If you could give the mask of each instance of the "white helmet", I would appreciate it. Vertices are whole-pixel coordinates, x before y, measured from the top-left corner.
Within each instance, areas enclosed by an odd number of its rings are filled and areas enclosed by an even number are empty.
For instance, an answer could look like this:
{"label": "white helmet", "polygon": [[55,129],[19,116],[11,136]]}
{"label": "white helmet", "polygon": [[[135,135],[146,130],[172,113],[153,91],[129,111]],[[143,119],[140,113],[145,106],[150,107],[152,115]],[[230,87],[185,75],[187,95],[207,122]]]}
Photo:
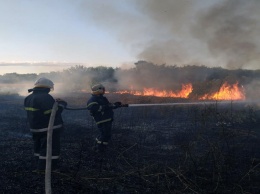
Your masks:
{"label": "white helmet", "polygon": [[54,83],[50,80],[44,77],[40,78],[39,79],[35,81],[34,86],[34,87],[38,87],[49,88],[52,90],[54,89]]}
{"label": "white helmet", "polygon": [[105,92],[105,87],[101,84],[97,84],[91,87],[92,93],[93,94],[97,95],[102,94],[106,93]]}

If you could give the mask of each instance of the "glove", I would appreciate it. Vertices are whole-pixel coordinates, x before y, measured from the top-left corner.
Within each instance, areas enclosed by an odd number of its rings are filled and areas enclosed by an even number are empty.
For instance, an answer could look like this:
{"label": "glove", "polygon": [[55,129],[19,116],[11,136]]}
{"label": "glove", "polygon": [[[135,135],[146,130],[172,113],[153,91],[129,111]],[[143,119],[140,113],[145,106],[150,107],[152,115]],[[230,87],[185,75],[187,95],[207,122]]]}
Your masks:
{"label": "glove", "polygon": [[58,98],[58,99],[55,100],[58,102],[58,105],[64,108],[68,107],[67,106],[67,102],[63,100]]}
{"label": "glove", "polygon": [[121,104],[121,102],[116,102],[114,103],[110,105],[112,105],[112,109],[116,109],[120,107],[121,107],[122,102]]}
{"label": "glove", "polygon": [[123,104],[120,102],[116,102],[115,101],[114,106],[119,107]]}
{"label": "glove", "polygon": [[112,109],[116,109],[116,108],[120,107],[121,103],[122,102],[118,102],[114,103],[110,103],[106,105],[103,105],[102,108],[104,110]]}

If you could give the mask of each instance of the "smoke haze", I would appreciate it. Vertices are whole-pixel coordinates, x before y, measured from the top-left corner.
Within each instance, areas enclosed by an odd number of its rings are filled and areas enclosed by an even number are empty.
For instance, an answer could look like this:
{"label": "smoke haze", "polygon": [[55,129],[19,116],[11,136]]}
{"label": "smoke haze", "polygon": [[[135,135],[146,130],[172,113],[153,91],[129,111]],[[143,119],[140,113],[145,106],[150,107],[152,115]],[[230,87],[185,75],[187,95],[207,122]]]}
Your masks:
{"label": "smoke haze", "polygon": [[258,34],[260,29],[259,16],[260,1],[256,0],[242,1],[244,0],[229,0],[222,3],[211,8],[207,11],[200,15],[197,24],[193,29],[194,35],[201,40],[205,41],[210,52],[214,56],[223,60],[227,66],[227,67],[232,69],[237,68],[241,68],[249,66],[259,68],[260,51]]}
{"label": "smoke haze", "polygon": [[[254,0],[159,0],[130,0],[120,1],[116,0],[104,1],[78,0],[72,8],[77,10],[79,23],[85,25],[89,32],[93,26],[108,35],[111,40],[114,36],[122,44],[122,48],[126,48],[136,56],[138,62],[118,64],[121,68],[113,72],[109,69],[100,70],[77,68],[70,73],[66,72],[64,77],[55,83],[63,83],[64,87],[56,85],[56,91],[71,91],[71,87],[76,91],[82,90],[89,91],[92,83],[101,82],[111,89],[120,90],[128,89],[132,86],[137,90],[145,88],[180,90],[181,84],[190,83],[194,84],[194,91],[198,95],[202,87],[206,90],[209,82],[220,82],[224,80],[234,83],[239,80],[240,84],[247,87],[247,93],[258,98],[259,79],[252,81],[248,72],[243,72],[244,78],[239,71],[232,73],[219,69],[211,69],[195,67],[193,65],[212,67],[223,67],[230,70],[239,69],[260,69],[260,41],[259,37],[260,27],[260,0]],[[99,58],[106,60],[107,51],[112,50],[109,46],[101,47],[92,42],[70,39],[68,44],[90,45],[90,50],[97,49],[100,54]],[[75,53],[82,56],[86,53],[84,49],[77,49],[72,46],[74,52],[70,52],[69,45],[59,43],[55,49],[60,51],[68,49],[68,55]],[[74,30],[70,33],[76,39],[78,34],[74,32],[76,26],[67,27]],[[42,65],[33,65],[27,68],[35,68],[34,72]],[[71,64],[61,63],[59,67],[65,67]],[[48,67],[44,64],[50,71],[54,69],[54,65]],[[91,27],[87,26],[91,22],[95,24]],[[65,1],[68,5],[71,1]],[[119,53],[114,54],[119,57]],[[87,33],[86,37],[91,35]]]}
{"label": "smoke haze", "polygon": [[[152,62],[156,64],[183,65],[189,64],[193,65],[202,64],[210,67],[219,66],[231,69],[243,68],[246,69],[259,69],[260,43],[258,36],[260,29],[260,0],[220,0],[216,1],[198,0],[188,0],[184,1],[180,0],[165,0],[161,1],[153,0],[136,1],[124,1],[124,3],[116,1],[112,1],[99,3],[95,2],[83,2],[81,8],[81,13],[83,17],[90,17],[105,29],[112,33],[127,47],[134,52],[139,60],[144,60]],[[94,7],[90,11],[89,7]]]}

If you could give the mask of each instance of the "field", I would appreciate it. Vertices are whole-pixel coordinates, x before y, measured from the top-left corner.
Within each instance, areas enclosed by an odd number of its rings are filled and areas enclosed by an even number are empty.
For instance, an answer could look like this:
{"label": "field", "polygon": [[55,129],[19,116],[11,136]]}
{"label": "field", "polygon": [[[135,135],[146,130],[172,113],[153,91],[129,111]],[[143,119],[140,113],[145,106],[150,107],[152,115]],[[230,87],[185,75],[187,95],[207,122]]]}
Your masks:
{"label": "field", "polygon": [[[61,141],[61,171],[52,173],[52,193],[118,193],[123,194],[142,193],[259,193],[260,189],[259,183],[260,175],[260,111],[254,105],[234,102],[222,103],[216,102],[209,104],[179,105],[167,106],[146,106],[122,108],[115,110],[115,120],[113,124],[113,135],[112,140],[106,153],[102,154],[97,153],[92,149],[97,132],[94,122],[86,110],[64,110],[63,115],[65,126]],[[23,108],[23,97],[9,95],[0,97],[0,114],[1,118],[0,125],[0,155],[1,159],[0,178],[0,193],[44,193],[44,174],[34,172],[33,147],[30,131],[26,121],[26,114]],[[107,96],[112,102],[120,100],[125,103],[155,103],[162,102],[162,98],[145,98],[112,94]],[[88,95],[61,96],[73,107],[81,107],[85,105]],[[181,102],[181,99],[169,100],[166,102]]]}

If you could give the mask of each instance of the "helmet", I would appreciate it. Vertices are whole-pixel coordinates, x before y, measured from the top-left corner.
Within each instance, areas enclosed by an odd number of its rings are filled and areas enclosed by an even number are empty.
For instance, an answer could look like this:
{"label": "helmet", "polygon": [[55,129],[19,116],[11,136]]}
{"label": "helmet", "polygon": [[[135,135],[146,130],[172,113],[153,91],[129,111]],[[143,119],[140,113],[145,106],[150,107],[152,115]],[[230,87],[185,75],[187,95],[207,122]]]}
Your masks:
{"label": "helmet", "polygon": [[54,83],[50,80],[44,77],[40,78],[39,79],[35,81],[34,85],[35,87],[50,88],[52,91],[54,88]]}
{"label": "helmet", "polygon": [[92,93],[92,94],[97,95],[106,93],[105,92],[105,87],[101,84],[97,84],[91,87]]}

